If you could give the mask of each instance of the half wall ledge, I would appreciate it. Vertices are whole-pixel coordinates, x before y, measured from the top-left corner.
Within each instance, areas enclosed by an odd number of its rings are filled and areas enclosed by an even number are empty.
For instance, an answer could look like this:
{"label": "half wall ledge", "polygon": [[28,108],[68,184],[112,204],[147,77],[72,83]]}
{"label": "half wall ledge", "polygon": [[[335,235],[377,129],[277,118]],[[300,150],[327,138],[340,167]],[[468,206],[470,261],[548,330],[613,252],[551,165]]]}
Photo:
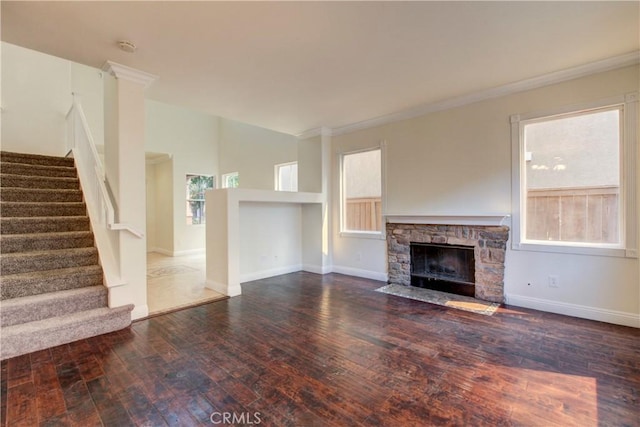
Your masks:
{"label": "half wall ledge", "polygon": [[[205,193],[206,213],[206,287],[224,295],[231,296],[241,295],[241,273],[240,269],[241,245],[241,210],[243,204],[257,203],[276,204],[286,204],[304,206],[311,206],[318,211],[309,222],[305,222],[300,232],[303,243],[303,259],[319,260],[313,264],[322,263],[323,231],[323,216],[326,206],[322,193],[288,192],[234,188],[210,190]],[[323,265],[316,266],[321,269]],[[269,228],[269,223],[264,225]]]}

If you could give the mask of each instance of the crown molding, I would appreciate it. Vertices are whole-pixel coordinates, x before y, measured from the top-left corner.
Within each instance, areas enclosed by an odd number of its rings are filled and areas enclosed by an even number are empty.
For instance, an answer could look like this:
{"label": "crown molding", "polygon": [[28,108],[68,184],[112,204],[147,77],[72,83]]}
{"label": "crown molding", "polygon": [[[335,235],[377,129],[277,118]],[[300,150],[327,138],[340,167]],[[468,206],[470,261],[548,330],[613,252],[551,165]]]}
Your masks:
{"label": "crown molding", "polygon": [[117,79],[127,80],[136,83],[143,85],[145,88],[158,78],[158,76],[139,70],[120,64],[110,61],[106,61],[102,68],[102,71],[107,72],[112,75]]}
{"label": "crown molding", "polygon": [[320,128],[311,129],[303,132],[299,134],[295,135],[298,140],[302,140],[307,139],[314,137],[321,136],[331,136],[334,134],[332,129],[327,127],[318,127]]}
{"label": "crown molding", "polygon": [[423,105],[387,115],[331,129],[333,136],[339,135],[413,118],[435,112],[451,109],[478,102],[538,88],[594,74],[634,65],[640,63],[640,51],[635,51],[622,55],[550,73],[540,76],[448,99]]}

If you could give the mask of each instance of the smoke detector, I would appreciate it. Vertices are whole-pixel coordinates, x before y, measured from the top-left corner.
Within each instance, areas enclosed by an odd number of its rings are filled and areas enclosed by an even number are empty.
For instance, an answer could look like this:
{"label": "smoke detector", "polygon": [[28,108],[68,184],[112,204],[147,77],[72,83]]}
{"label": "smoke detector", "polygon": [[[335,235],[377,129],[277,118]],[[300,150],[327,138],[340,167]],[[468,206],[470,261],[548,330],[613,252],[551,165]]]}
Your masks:
{"label": "smoke detector", "polygon": [[118,45],[121,50],[128,53],[133,53],[137,50],[137,46],[133,43],[131,41],[125,40],[120,40],[119,42],[118,40]]}

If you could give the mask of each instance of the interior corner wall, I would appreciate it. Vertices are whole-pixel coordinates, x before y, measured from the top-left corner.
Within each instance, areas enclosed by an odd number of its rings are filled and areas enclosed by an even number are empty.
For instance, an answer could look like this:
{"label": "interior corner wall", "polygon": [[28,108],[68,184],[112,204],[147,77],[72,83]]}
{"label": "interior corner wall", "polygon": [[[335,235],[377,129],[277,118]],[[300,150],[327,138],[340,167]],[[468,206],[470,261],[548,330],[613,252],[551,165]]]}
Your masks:
{"label": "interior corner wall", "polygon": [[[156,219],[156,246],[161,252],[173,255],[181,255],[204,251],[206,238],[204,225],[186,225],[186,174],[215,175],[218,183],[220,179],[218,171],[218,118],[204,113],[173,105],[166,104],[151,100],[146,100],[146,151],[168,153],[172,156],[171,161],[156,164],[156,202],[157,206]],[[169,169],[171,174],[171,182],[166,182]],[[164,226],[171,230],[171,237],[167,230]],[[167,193],[173,194],[170,199]]]}
{"label": "interior corner wall", "polygon": [[[386,156],[383,160],[386,173],[386,215],[491,215],[511,213],[511,145],[509,117],[513,114],[522,114],[595,101],[639,90],[640,68],[636,65],[471,104],[377,127],[333,137],[334,180],[333,185],[334,246],[334,268],[357,273],[383,276],[386,272],[386,245],[384,241],[343,236],[339,234],[339,154],[371,147],[386,139]],[[509,303],[616,323],[637,322],[640,314],[640,283],[638,259],[534,252],[509,249],[506,255],[505,292]],[[549,275],[556,275],[560,281],[560,288],[549,288],[546,281]]]}
{"label": "interior corner wall", "polygon": [[239,172],[239,188],[274,190],[274,166],[278,164],[297,161],[298,157],[297,138],[294,136],[239,122],[227,119],[220,118],[220,126],[219,165],[221,174]]}
{"label": "interior corner wall", "polygon": [[2,41],[1,48],[2,78],[2,131],[1,138],[3,150],[36,154],[63,156],[67,153],[66,136],[66,115],[72,103],[72,92],[80,94],[87,119],[96,143],[101,145],[103,132],[103,92],[102,73],[97,69],[7,43]]}
{"label": "interior corner wall", "polygon": [[[323,222],[323,211],[327,204],[309,204],[301,206],[301,217],[303,233],[302,240],[302,264],[305,271],[320,273],[324,271],[322,253],[327,252],[329,248],[323,248],[322,230]],[[320,135],[298,141],[298,191],[307,192],[322,193],[322,139]],[[323,251],[317,251],[320,247]]]}
{"label": "interior corner wall", "polygon": [[322,192],[322,144],[321,137],[319,136],[298,141],[297,147],[298,167],[298,189],[302,192]]}

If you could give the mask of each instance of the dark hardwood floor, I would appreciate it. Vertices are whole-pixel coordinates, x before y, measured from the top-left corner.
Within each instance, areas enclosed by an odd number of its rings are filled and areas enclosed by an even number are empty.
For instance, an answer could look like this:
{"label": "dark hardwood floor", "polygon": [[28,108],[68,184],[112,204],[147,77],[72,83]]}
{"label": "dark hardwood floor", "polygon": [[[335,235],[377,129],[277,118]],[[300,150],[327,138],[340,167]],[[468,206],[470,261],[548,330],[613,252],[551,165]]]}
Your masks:
{"label": "dark hardwood floor", "polygon": [[323,276],[306,273],[296,273],[244,284],[242,296],[136,322],[129,329],[3,361],[1,390],[2,426],[94,426],[228,425],[227,421],[247,425],[305,426],[418,426],[441,425],[474,426],[520,425],[525,426],[640,426],[640,330],[505,306],[489,317],[372,292],[384,283],[334,274]]}

